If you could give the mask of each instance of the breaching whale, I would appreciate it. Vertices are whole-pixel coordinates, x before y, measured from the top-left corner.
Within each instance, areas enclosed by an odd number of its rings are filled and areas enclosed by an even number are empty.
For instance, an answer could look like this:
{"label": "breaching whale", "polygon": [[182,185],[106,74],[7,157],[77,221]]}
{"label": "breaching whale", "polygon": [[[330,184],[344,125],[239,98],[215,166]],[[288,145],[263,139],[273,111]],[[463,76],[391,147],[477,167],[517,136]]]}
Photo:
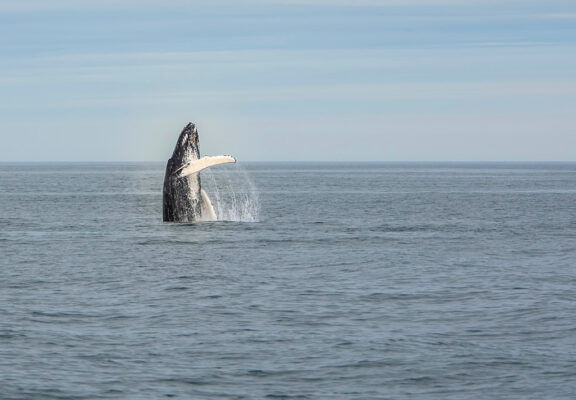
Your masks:
{"label": "breaching whale", "polygon": [[227,155],[217,156],[207,156],[200,158],[198,132],[194,123],[188,123],[180,134],[172,155],[167,163],[163,188],[163,221],[168,222],[184,222],[216,220],[216,215],[209,197],[202,188],[199,172],[208,167],[219,164],[236,162],[235,158]]}

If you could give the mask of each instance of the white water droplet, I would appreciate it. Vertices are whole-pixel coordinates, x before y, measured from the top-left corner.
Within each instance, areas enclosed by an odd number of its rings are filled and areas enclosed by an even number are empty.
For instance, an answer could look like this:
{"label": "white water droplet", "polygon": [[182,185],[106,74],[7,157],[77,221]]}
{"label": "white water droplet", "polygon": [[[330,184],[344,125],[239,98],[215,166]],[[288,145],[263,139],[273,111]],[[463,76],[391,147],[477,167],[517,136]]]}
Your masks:
{"label": "white water droplet", "polygon": [[257,190],[248,173],[240,164],[235,164],[206,169],[201,172],[202,188],[208,193],[216,214],[217,220],[224,221],[257,222],[259,219],[259,199]]}

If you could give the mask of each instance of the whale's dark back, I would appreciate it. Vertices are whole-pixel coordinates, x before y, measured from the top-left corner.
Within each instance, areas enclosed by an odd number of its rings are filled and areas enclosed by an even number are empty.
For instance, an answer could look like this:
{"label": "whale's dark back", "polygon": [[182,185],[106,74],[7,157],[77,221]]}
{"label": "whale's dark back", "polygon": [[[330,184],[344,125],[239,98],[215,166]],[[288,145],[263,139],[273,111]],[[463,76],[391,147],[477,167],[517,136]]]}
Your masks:
{"label": "whale's dark back", "polygon": [[200,194],[201,188],[200,178],[199,174],[194,174],[181,178],[178,177],[178,170],[188,162],[199,158],[198,137],[196,129],[194,124],[190,123],[182,130],[177,142],[172,156],[168,161],[165,174],[163,189],[163,220],[166,222],[191,222],[196,220],[201,214],[201,198]]}
{"label": "whale's dark back", "polygon": [[199,194],[201,188],[199,174],[195,174],[182,178],[178,178],[174,171],[172,159],[170,159],[167,164],[163,189],[163,220],[166,222],[191,222],[197,219],[201,211],[201,198]]}

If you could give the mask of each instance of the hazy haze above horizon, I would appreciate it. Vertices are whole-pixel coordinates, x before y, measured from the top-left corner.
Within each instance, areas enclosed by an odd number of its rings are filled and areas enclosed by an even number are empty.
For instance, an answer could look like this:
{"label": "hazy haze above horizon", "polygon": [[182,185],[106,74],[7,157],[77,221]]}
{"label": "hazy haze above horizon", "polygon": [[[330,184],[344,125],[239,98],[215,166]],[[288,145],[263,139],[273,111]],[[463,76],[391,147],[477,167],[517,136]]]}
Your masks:
{"label": "hazy haze above horizon", "polygon": [[38,1],[0,1],[0,161],[166,161],[183,126],[191,120],[199,126],[202,154],[231,154],[245,161],[295,160],[348,161],[576,161],[576,3],[572,0],[489,0],[485,1],[461,0],[222,0],[208,1],[160,0],[79,2],[70,0]]}

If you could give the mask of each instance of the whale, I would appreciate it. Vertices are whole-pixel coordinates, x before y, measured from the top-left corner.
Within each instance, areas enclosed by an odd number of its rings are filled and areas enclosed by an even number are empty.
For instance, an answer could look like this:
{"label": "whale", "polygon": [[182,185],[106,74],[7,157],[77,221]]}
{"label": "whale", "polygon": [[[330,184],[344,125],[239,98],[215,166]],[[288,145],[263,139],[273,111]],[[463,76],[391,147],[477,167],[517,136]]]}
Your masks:
{"label": "whale", "polygon": [[213,221],[217,219],[211,200],[201,186],[200,171],[211,166],[227,163],[235,163],[236,159],[230,155],[210,156],[200,157],[198,131],[195,125],[190,122],[184,128],[178,138],[172,156],[167,162],[163,187],[163,222],[178,222]]}

